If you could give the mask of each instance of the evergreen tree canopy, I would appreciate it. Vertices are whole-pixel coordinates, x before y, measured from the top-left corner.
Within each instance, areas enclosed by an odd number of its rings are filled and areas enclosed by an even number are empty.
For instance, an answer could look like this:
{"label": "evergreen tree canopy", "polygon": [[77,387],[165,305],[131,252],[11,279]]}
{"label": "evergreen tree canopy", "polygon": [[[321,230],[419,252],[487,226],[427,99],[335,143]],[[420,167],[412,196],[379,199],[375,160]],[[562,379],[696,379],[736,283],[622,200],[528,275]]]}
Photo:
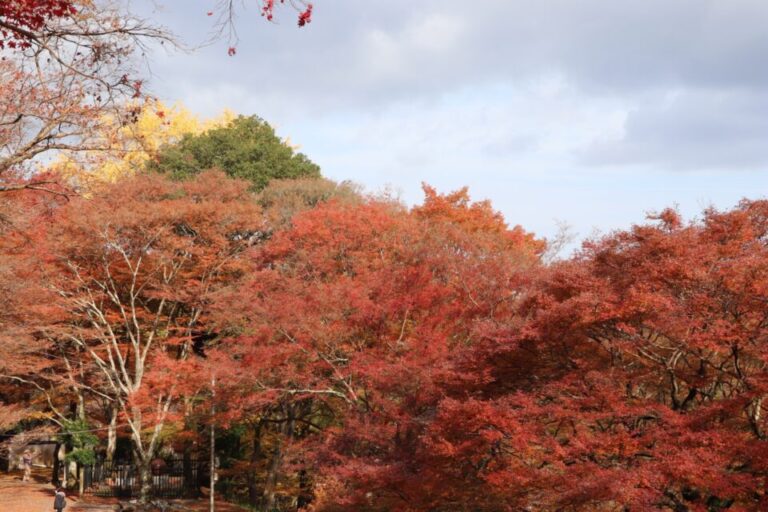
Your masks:
{"label": "evergreen tree canopy", "polygon": [[216,168],[233,177],[252,182],[252,190],[261,190],[273,179],[284,179],[314,177],[320,177],[320,168],[302,153],[296,153],[290,145],[276,135],[274,129],[264,120],[256,116],[239,116],[226,126],[214,128],[200,134],[187,134],[178,143],[162,148],[154,161],[148,165],[150,170],[169,175],[175,179],[186,179],[208,169]]}

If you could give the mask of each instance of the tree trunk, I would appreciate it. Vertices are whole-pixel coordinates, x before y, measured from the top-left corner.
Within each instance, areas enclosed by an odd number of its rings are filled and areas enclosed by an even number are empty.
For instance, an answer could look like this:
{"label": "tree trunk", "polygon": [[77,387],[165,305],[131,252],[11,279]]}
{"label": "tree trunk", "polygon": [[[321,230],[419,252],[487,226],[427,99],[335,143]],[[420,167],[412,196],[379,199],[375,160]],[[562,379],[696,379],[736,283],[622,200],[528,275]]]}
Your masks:
{"label": "tree trunk", "polygon": [[140,487],[139,500],[140,503],[145,504],[149,502],[151,498],[152,484],[151,463],[151,459],[140,459],[138,467]]}
{"label": "tree trunk", "polygon": [[183,468],[182,470],[183,474],[185,494],[190,495],[187,497],[197,497],[198,482],[195,477],[193,465],[194,463],[192,457],[192,448],[188,445],[184,447],[182,464]]}
{"label": "tree trunk", "polygon": [[253,439],[251,459],[251,465],[247,480],[249,493],[249,501],[254,510],[259,505],[262,496],[258,489],[256,476],[257,474],[257,467],[263,456],[261,445],[261,438],[262,422],[260,421],[254,425],[253,432]]}
{"label": "tree trunk", "polygon": [[286,419],[282,427],[282,439],[278,439],[273,457],[272,463],[268,474],[263,495],[263,503],[262,512],[273,512],[276,500],[276,489],[280,474],[280,470],[282,465],[283,452],[282,445],[283,439],[289,441],[293,432],[294,425],[293,410],[291,405],[285,406]]}
{"label": "tree trunk", "polygon": [[152,443],[144,443],[140,433],[142,429],[142,414],[140,409],[136,408],[131,409],[133,430],[131,439],[133,446],[133,459],[138,471],[140,491],[139,492],[139,500],[141,504],[145,504],[149,502],[151,498],[152,483],[151,464],[155,451]]}
{"label": "tree trunk", "polygon": [[106,459],[107,462],[112,462],[116,451],[117,441],[117,424],[118,410],[116,406],[110,406],[110,421],[108,427],[107,436]]}
{"label": "tree trunk", "polygon": [[84,489],[84,468],[81,464],[77,464],[78,472],[78,488],[79,496],[83,497]]}
{"label": "tree trunk", "polygon": [[301,469],[299,472],[299,495],[297,501],[297,507],[300,509],[310,504],[312,500],[312,493],[310,483],[309,475],[307,469]]}
{"label": "tree trunk", "polygon": [[759,439],[765,439],[765,435],[761,426],[762,406],[764,398],[762,397],[757,397],[751,401],[747,409],[750,425],[755,436]]}
{"label": "tree trunk", "polygon": [[76,409],[77,419],[82,421],[86,421],[85,399],[84,395],[82,391],[78,390],[77,393],[77,404]]}
{"label": "tree trunk", "polygon": [[72,461],[71,461],[66,464],[67,466],[66,473],[68,473],[67,479],[72,482],[72,488],[74,485],[77,480],[78,476],[77,463]]}
{"label": "tree trunk", "polygon": [[60,471],[61,467],[60,454],[62,444],[57,442],[53,454],[53,459],[52,478],[51,482],[53,486],[58,486],[63,484],[60,480]]}
{"label": "tree trunk", "polygon": [[269,472],[268,473],[262,496],[262,512],[272,512],[274,508],[275,498],[275,492],[282,455],[280,443],[278,442],[276,446]]}
{"label": "tree trunk", "polygon": [[215,443],[216,395],[215,388],[216,384],[216,380],[214,376],[212,376],[211,383],[211,411],[210,434],[210,443],[209,447],[210,451],[210,471],[209,494],[209,512],[215,512],[215,486],[217,478],[216,472],[217,472],[216,464]]}
{"label": "tree trunk", "polygon": [[66,462],[66,444],[61,444],[57,454],[58,459],[61,466],[60,471],[62,475],[62,479],[60,483],[61,487],[67,488],[68,478],[68,465]]}

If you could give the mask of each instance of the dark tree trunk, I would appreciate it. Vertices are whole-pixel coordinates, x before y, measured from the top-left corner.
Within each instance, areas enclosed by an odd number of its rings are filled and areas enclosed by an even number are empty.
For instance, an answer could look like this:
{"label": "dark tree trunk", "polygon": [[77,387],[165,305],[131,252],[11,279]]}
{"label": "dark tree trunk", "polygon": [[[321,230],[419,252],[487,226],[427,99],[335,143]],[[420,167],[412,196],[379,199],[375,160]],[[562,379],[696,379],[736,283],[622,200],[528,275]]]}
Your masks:
{"label": "dark tree trunk", "polygon": [[294,427],[294,420],[293,409],[291,405],[284,406],[285,418],[281,429],[282,439],[279,439],[277,443],[263,493],[263,501],[262,512],[273,512],[276,500],[276,491],[277,485],[280,475],[284,450],[281,443],[289,441],[292,435]]}
{"label": "dark tree trunk", "polygon": [[262,493],[258,486],[257,475],[257,467],[263,456],[261,444],[262,422],[260,421],[254,425],[253,432],[253,438],[251,458],[251,465],[247,480],[248,486],[250,505],[255,509],[261,501]]}
{"label": "dark tree trunk", "polygon": [[61,443],[57,442],[54,451],[53,456],[53,460],[52,479],[51,481],[53,485],[57,487],[61,485],[60,477],[61,463],[59,458],[59,454],[61,447]]}
{"label": "dark tree trunk", "polygon": [[197,490],[199,487],[198,480],[199,476],[195,477],[194,471],[192,453],[192,447],[188,445],[184,447],[182,465],[185,493],[189,494],[192,497],[197,497]]}

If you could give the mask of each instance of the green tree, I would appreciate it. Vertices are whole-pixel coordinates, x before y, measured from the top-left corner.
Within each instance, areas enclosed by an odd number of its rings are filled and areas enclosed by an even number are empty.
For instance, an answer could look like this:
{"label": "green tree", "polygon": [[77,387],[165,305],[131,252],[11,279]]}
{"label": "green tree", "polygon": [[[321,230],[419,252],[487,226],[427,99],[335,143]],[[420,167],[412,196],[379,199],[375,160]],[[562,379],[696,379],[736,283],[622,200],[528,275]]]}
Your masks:
{"label": "green tree", "polygon": [[98,444],[99,440],[90,428],[89,424],[85,419],[65,420],[62,425],[62,431],[59,437],[60,442],[66,444],[69,450],[66,456],[68,462],[74,461],[82,465],[93,464],[97,458],[94,449]]}
{"label": "green tree", "polygon": [[166,174],[175,179],[183,179],[191,177],[205,170],[216,168],[221,170],[229,176],[250,181],[254,191],[263,190],[272,179],[289,179],[315,177],[320,177],[320,168],[302,153],[296,153],[288,143],[277,136],[273,128],[264,120],[256,116],[239,116],[226,126],[214,128],[200,134],[185,135],[178,143],[162,148],[155,160],[148,165],[149,170]]}

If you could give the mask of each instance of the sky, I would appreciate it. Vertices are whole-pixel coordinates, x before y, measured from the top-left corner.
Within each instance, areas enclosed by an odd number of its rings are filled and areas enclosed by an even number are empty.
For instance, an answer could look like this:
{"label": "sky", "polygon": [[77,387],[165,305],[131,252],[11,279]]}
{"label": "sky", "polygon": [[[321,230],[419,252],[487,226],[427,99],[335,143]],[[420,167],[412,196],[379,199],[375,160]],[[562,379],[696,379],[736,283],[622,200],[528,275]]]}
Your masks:
{"label": "sky", "polygon": [[[260,17],[257,0],[246,0],[238,12],[236,56],[227,57],[227,39],[187,52],[155,50],[150,56],[152,90],[167,102],[180,101],[205,118],[227,109],[264,118],[320,166],[325,176],[338,181],[351,180],[371,191],[393,190],[408,204],[420,203],[422,182],[446,193],[467,185],[473,199],[489,199],[508,221],[550,238],[566,223],[577,240],[644,222],[645,214],[675,205],[688,219],[698,217],[705,207],[732,208],[741,198],[762,199],[768,190],[768,5],[762,0],[316,0],[312,24],[298,29],[295,11],[287,6],[277,11],[272,24]],[[210,38],[217,12],[215,0],[132,0],[132,10],[168,27],[187,45],[196,47]]]}

